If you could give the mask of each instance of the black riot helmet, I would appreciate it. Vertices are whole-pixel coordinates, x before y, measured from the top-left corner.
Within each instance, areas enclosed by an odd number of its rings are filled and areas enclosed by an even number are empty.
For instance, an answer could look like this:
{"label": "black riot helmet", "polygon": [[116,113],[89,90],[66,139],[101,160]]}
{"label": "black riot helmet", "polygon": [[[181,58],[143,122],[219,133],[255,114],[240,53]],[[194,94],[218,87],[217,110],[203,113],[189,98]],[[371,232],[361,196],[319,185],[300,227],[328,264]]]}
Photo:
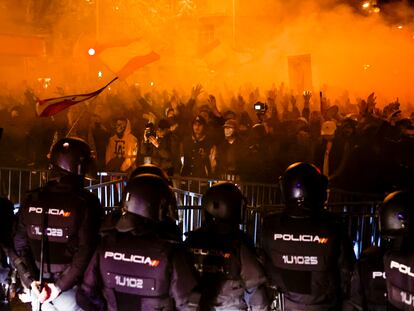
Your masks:
{"label": "black riot helmet", "polygon": [[380,231],[382,236],[386,238],[394,238],[402,236],[413,236],[414,228],[414,194],[410,192],[401,191],[397,191],[388,195],[384,200],[379,212],[380,224]]}
{"label": "black riot helmet", "polygon": [[151,221],[158,222],[165,220],[167,215],[172,196],[171,190],[164,180],[158,176],[150,174],[142,174],[131,179],[127,184],[123,201],[123,208],[126,213],[134,214]]}
{"label": "black riot helmet", "polygon": [[286,170],[284,174],[280,179],[282,193],[286,207],[286,211],[293,216],[309,216],[322,210],[327,197],[327,188],[328,182],[326,176],[322,175],[317,167],[308,163],[298,162],[289,166]]}
{"label": "black riot helmet", "polygon": [[146,174],[152,174],[161,177],[165,182],[171,186],[171,182],[167,174],[164,170],[157,166],[153,164],[144,164],[139,166],[130,173],[129,180],[130,180],[139,175]]}
{"label": "black riot helmet", "polygon": [[57,170],[65,174],[67,173],[88,178],[93,178],[96,174],[96,164],[89,145],[83,140],[79,138],[62,138],[53,145],[50,156],[51,169],[56,171]]}
{"label": "black riot helmet", "polygon": [[[157,166],[153,164],[143,164],[133,170],[129,177],[129,181],[130,180],[137,176],[145,174],[150,174],[155,175],[163,179],[163,181],[171,187],[173,187],[172,183],[167,174],[164,170]],[[178,212],[176,198],[171,188],[171,199],[169,207],[168,216],[174,220],[178,220]]]}
{"label": "black riot helmet", "polygon": [[205,217],[207,222],[216,222],[234,224],[241,224],[243,220],[243,215],[245,202],[245,198],[239,189],[234,184],[227,182],[222,182],[214,185],[206,191],[202,199],[202,205]]}

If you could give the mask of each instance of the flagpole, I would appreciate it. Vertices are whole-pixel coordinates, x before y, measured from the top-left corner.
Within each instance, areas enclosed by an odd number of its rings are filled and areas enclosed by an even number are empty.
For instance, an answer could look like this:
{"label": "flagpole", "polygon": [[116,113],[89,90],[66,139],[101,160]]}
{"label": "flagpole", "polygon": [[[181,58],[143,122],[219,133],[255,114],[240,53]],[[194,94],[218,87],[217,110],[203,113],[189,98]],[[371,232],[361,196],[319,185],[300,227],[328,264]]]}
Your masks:
{"label": "flagpole", "polygon": [[[80,113],[78,117],[69,130],[65,137],[67,138],[73,130],[80,120],[80,119],[84,114],[87,109],[83,109],[81,113]],[[94,100],[98,97],[95,97],[91,100]],[[88,103],[89,106],[89,100],[85,102]]]}
{"label": "flagpole", "polygon": [[79,115],[79,116],[73,124],[71,128],[69,130],[65,137],[67,137],[65,138],[69,137],[70,134],[79,121],[80,119],[83,115],[85,110],[83,110]]}

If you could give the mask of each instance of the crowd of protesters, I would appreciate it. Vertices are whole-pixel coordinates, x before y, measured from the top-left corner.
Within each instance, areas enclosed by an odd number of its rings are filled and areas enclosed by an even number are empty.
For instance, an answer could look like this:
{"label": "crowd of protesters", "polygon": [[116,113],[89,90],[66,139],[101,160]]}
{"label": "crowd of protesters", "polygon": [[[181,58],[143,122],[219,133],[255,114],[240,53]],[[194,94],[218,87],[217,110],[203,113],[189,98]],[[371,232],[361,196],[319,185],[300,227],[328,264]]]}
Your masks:
{"label": "crowd of protesters", "polygon": [[65,136],[76,136],[85,139],[94,149],[100,171],[129,172],[141,163],[153,163],[161,167],[171,176],[185,176],[269,183],[274,183],[289,164],[299,161],[315,163],[328,178],[331,187],[355,192],[382,193],[397,189],[412,188],[414,167],[414,118],[402,110],[398,101],[391,103],[380,109],[376,106],[376,99],[374,94],[353,104],[347,99],[342,102],[330,103],[327,98],[306,92],[299,96],[292,96],[282,88],[275,88],[262,94],[256,88],[248,96],[236,95],[226,102],[221,96],[208,95],[200,85],[192,88],[190,97],[186,98],[177,92],[151,92],[143,94],[135,87],[122,91],[131,93],[127,100],[122,92],[108,92],[88,104],[79,104],[50,118],[36,118],[34,94],[26,90],[25,99],[19,102],[3,97],[0,104],[3,110],[0,122],[4,129],[0,152],[0,167],[45,168],[48,162],[47,156],[54,141]]}

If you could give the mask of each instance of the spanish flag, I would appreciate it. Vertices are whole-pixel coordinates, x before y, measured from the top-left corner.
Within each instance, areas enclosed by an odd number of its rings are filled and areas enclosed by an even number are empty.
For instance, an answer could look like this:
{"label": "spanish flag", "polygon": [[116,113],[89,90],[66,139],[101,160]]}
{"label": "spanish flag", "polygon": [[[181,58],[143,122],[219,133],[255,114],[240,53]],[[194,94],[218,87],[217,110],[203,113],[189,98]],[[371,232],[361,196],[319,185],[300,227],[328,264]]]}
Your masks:
{"label": "spanish flag", "polygon": [[84,94],[71,95],[60,97],[45,99],[42,100],[38,99],[36,103],[36,112],[39,117],[48,117],[52,116],[69,107],[78,103],[94,98],[107,88],[113,82],[119,78],[117,77],[111,80],[111,81],[101,88],[93,92]]}

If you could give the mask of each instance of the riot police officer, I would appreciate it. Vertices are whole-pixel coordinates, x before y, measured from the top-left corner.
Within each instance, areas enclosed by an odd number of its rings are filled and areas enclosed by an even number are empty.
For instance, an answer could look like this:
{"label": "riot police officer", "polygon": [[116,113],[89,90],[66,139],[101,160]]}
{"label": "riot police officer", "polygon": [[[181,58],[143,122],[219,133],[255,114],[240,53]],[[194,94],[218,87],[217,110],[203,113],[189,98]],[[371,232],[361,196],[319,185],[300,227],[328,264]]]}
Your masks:
{"label": "riot police officer", "polygon": [[393,238],[393,245],[386,252],[384,258],[384,264],[388,296],[388,300],[390,304],[388,310],[414,310],[414,247],[413,243],[414,233],[414,193],[400,191],[389,194],[385,199],[384,203],[380,211],[380,230],[382,235]]}
{"label": "riot police officer", "polygon": [[[355,294],[360,296],[359,299],[355,299],[358,310],[377,311],[381,311],[390,310],[387,297],[386,275],[384,269],[384,257],[387,252],[399,245],[399,239],[392,235],[389,235],[386,229],[385,230],[383,224],[382,227],[380,246],[372,246],[362,252],[361,257],[358,261],[358,276],[354,278],[352,286]],[[384,212],[387,209],[381,208],[380,211]],[[379,217],[384,221],[384,217]]]}
{"label": "riot police officer", "polygon": [[40,300],[43,310],[79,310],[76,301],[76,286],[80,281],[98,242],[101,217],[101,208],[98,198],[84,188],[84,178],[93,176],[94,162],[90,148],[87,143],[80,139],[74,138],[64,138],[55,143],[51,150],[50,169],[50,181],[43,187],[29,192],[25,199],[19,212],[19,217],[14,242],[16,251],[30,271],[30,276],[26,278],[33,281],[26,286],[31,287],[34,294],[32,305],[36,310]]}
{"label": "riot police officer", "polygon": [[286,311],[313,310],[323,311],[328,310],[334,311],[347,309],[350,292],[350,284],[355,264],[355,257],[352,246],[341,225],[332,215],[324,210],[324,204],[327,194],[327,178],[321,174],[319,170],[311,164],[298,162],[289,166],[281,179],[282,192],[286,206],[282,213],[265,216],[263,223],[262,244],[265,256],[267,272],[272,284],[284,293]]}
{"label": "riot police officer", "polygon": [[167,311],[174,310],[174,306],[179,310],[195,310],[198,302],[198,296],[192,293],[196,283],[191,264],[188,260],[186,252],[178,242],[166,239],[160,226],[167,214],[171,191],[167,184],[159,177],[151,174],[142,174],[131,179],[126,186],[126,194],[123,200],[124,213],[116,224],[114,230],[106,232],[87,269],[81,289],[78,295],[78,302],[86,310],[99,310],[103,307],[110,311],[135,310],[162,310]]}
{"label": "riot police officer", "polygon": [[239,189],[233,184],[226,182],[214,185],[205,192],[202,203],[205,221],[199,229],[189,233],[185,243],[191,251],[195,267],[198,271],[200,278],[199,291],[201,292],[200,311],[221,310],[249,310],[268,310],[268,301],[264,287],[266,280],[262,267],[258,261],[252,246],[243,232],[239,231],[239,226],[242,222],[242,216],[244,211],[245,199]]}
{"label": "riot police officer", "polygon": [[376,311],[383,311],[387,310],[387,296],[386,279],[384,269],[383,258],[386,251],[389,246],[389,241],[383,239],[380,247],[372,246],[362,252],[361,257],[358,261],[357,265],[358,269],[358,276],[353,280],[352,285],[356,295],[360,296],[353,300],[359,310]]}

